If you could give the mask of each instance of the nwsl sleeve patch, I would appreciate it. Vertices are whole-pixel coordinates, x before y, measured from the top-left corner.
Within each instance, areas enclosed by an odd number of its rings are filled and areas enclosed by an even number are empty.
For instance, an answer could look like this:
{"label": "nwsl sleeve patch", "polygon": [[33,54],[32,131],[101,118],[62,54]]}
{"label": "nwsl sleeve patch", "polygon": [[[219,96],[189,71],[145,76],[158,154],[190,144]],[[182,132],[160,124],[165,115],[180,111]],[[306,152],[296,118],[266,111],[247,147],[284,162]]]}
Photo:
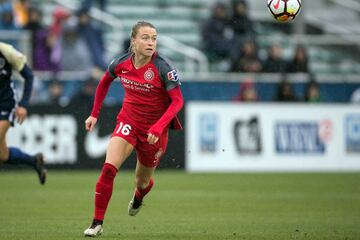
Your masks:
{"label": "nwsl sleeve patch", "polygon": [[175,69],[167,73],[167,77],[169,81],[174,81],[174,82],[178,81],[178,76],[177,69],[176,71]]}

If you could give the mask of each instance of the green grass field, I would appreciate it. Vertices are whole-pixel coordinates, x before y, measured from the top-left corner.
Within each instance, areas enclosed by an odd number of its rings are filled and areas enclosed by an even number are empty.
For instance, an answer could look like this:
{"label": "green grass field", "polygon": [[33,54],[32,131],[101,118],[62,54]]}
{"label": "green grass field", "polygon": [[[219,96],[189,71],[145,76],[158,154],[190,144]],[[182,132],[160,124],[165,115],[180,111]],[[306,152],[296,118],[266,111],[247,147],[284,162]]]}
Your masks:
{"label": "green grass field", "polygon": [[[200,240],[217,239],[339,239],[360,239],[360,173],[335,174],[187,174],[183,172],[159,171],[156,175],[155,187],[145,201],[145,206],[137,217],[128,217],[127,206],[133,191],[133,172],[120,172],[116,181],[115,188],[105,221],[103,239],[149,239],[153,240],[188,239]],[[35,173],[25,171],[13,172],[0,170],[0,240],[27,239],[83,239],[83,230],[89,225],[93,210],[93,191],[99,171],[72,171],[51,171],[46,186],[39,186]]]}

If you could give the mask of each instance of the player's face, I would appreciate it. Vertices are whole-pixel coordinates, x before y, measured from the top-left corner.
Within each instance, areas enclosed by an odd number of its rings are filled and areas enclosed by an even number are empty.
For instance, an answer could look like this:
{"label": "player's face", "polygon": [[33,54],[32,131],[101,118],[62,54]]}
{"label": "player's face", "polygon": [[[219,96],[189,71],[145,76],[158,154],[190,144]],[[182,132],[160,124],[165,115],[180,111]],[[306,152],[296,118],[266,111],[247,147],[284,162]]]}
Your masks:
{"label": "player's face", "polygon": [[133,39],[136,53],[149,57],[153,55],[156,50],[157,42],[157,34],[156,29],[149,27],[142,27],[140,28],[139,28],[138,32],[135,38]]}

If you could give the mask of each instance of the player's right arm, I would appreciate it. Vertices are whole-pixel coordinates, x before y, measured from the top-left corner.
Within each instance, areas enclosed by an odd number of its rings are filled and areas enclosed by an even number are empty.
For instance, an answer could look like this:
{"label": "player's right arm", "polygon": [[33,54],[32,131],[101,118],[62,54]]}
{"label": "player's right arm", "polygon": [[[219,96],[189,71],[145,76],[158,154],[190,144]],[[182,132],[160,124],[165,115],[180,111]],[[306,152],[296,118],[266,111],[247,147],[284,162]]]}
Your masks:
{"label": "player's right arm", "polygon": [[95,126],[97,122],[97,118],[95,118],[91,116],[89,116],[85,121],[85,129],[88,131],[92,131]]}
{"label": "player's right arm", "polygon": [[109,73],[109,70],[105,72],[105,73],[99,82],[99,83],[96,90],[94,102],[91,114],[86,120],[85,122],[85,126],[86,130],[91,131],[92,131],[95,126],[97,122],[97,119],[101,109],[101,107],[107,93],[111,83],[115,78],[113,74]]}

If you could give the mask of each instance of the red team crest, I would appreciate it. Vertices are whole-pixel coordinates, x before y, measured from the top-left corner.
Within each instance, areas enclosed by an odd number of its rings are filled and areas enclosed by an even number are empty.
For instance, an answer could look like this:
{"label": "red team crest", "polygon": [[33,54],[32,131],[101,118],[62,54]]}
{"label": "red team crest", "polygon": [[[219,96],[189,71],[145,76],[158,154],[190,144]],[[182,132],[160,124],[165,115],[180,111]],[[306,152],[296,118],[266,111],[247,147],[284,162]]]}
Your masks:
{"label": "red team crest", "polygon": [[154,80],[153,79],[155,74],[154,73],[152,69],[150,67],[144,74],[144,79],[148,81]]}

